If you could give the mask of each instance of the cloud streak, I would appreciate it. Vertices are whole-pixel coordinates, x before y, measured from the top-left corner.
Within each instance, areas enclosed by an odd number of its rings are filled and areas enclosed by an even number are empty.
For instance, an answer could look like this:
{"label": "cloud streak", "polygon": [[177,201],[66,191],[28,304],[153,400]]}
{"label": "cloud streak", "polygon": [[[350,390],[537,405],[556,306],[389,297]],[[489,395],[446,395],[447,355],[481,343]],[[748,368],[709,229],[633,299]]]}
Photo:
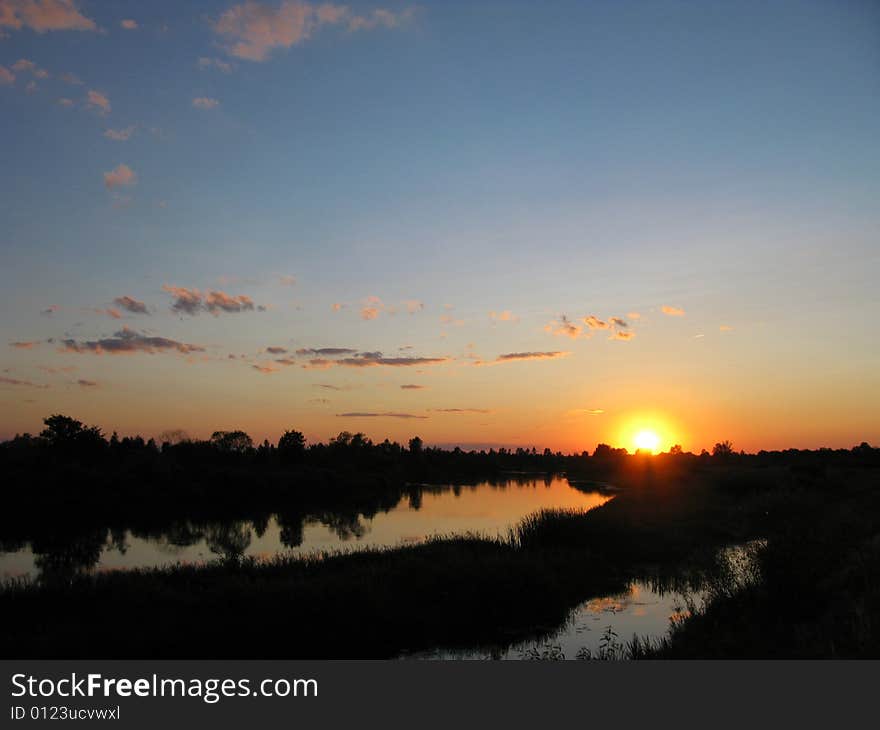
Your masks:
{"label": "cloud streak", "polygon": [[349,412],[336,414],[337,417],[354,418],[387,418],[410,419],[427,419],[427,416],[407,413],[393,412]]}
{"label": "cloud streak", "polygon": [[175,341],[164,337],[152,336],[138,332],[127,327],[123,328],[110,337],[92,341],[77,341],[73,339],[65,339],[61,341],[62,346],[60,351],[81,354],[108,354],[112,355],[141,353],[152,354],[167,352],[176,352],[184,354],[203,352],[205,348],[197,345]]}

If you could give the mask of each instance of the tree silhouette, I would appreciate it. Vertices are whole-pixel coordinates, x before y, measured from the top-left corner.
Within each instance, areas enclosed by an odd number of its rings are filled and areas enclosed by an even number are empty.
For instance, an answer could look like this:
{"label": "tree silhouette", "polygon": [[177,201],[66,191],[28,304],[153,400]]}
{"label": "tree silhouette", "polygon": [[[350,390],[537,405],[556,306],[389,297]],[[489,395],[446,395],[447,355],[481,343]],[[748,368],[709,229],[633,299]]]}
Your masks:
{"label": "tree silhouette", "polygon": [[300,431],[292,430],[287,430],[280,438],[278,442],[277,447],[279,453],[285,461],[293,462],[301,460],[305,453],[305,437]]}

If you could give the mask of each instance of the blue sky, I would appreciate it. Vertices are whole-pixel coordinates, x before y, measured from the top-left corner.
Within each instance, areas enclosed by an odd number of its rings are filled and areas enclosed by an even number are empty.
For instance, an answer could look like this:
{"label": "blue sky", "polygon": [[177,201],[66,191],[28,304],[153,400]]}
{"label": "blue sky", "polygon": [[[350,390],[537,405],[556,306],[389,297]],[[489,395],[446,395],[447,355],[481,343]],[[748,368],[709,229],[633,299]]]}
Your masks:
{"label": "blue sky", "polygon": [[[2,115],[0,334],[9,345],[0,363],[1,436],[39,428],[40,417],[60,409],[111,430],[151,432],[180,426],[200,435],[215,428],[244,426],[261,438],[296,425],[317,440],[345,428],[398,439],[417,430],[429,441],[591,447],[599,440],[620,441],[639,418],[693,449],[730,437],[745,448],[838,445],[879,437],[874,416],[879,402],[877,316],[880,71],[880,11],[875,3],[550,2],[310,3],[151,3],[0,0],[0,108]],[[315,366],[295,350],[323,347],[443,362]],[[111,340],[124,327],[140,336],[198,345],[199,352],[139,344],[125,355],[60,345]],[[190,313],[177,309],[171,287],[198,291],[203,305]],[[118,308],[123,295],[145,304],[147,315]],[[205,305],[212,290],[234,299],[226,309]],[[510,352],[547,356],[497,361]],[[266,347],[284,348],[292,357],[272,357]]]}

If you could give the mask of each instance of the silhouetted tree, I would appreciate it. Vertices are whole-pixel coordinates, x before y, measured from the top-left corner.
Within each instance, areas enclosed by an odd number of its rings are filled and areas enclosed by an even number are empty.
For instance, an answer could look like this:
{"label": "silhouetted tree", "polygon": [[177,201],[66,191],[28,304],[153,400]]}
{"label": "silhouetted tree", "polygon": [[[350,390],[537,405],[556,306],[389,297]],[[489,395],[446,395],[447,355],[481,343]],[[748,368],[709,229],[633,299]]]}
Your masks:
{"label": "silhouetted tree", "polygon": [[211,443],[220,450],[229,453],[243,453],[253,448],[253,443],[251,438],[246,432],[239,430],[233,431],[216,431],[212,434]]}
{"label": "silhouetted tree", "polygon": [[733,444],[728,440],[723,441],[715,444],[712,450],[712,456],[725,458],[731,456],[733,453]]}
{"label": "silhouetted tree", "polygon": [[301,431],[294,430],[287,430],[280,438],[277,445],[278,451],[284,461],[293,462],[300,461],[303,457],[305,453],[305,438]]}
{"label": "silhouetted tree", "polygon": [[418,454],[422,453],[423,447],[423,442],[421,438],[416,436],[409,440],[409,449],[410,453],[414,454]]}

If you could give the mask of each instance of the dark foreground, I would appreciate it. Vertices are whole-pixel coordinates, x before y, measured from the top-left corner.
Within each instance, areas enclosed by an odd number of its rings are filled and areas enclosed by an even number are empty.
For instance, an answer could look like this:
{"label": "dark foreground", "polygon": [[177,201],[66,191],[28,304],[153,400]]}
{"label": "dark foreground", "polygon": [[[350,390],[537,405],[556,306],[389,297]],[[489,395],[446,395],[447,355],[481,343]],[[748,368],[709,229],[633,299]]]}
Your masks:
{"label": "dark foreground", "polygon": [[[261,564],[233,557],[209,566],[83,575],[52,581],[8,584],[0,593],[0,653],[9,658],[272,658],[388,657],[434,647],[499,647],[555,629],[576,605],[589,598],[623,590],[630,579],[649,577],[670,583],[690,579],[709,587],[708,607],[687,620],[662,643],[622,642],[614,657],[880,657],[880,492],[873,455],[866,459],[809,467],[719,459],[696,467],[648,457],[628,461],[617,473],[626,490],[608,504],[586,513],[544,513],[526,520],[504,540],[456,537],[398,549],[370,551],[305,560],[281,559]],[[719,547],[763,537],[747,581],[735,580],[713,560]]]}

